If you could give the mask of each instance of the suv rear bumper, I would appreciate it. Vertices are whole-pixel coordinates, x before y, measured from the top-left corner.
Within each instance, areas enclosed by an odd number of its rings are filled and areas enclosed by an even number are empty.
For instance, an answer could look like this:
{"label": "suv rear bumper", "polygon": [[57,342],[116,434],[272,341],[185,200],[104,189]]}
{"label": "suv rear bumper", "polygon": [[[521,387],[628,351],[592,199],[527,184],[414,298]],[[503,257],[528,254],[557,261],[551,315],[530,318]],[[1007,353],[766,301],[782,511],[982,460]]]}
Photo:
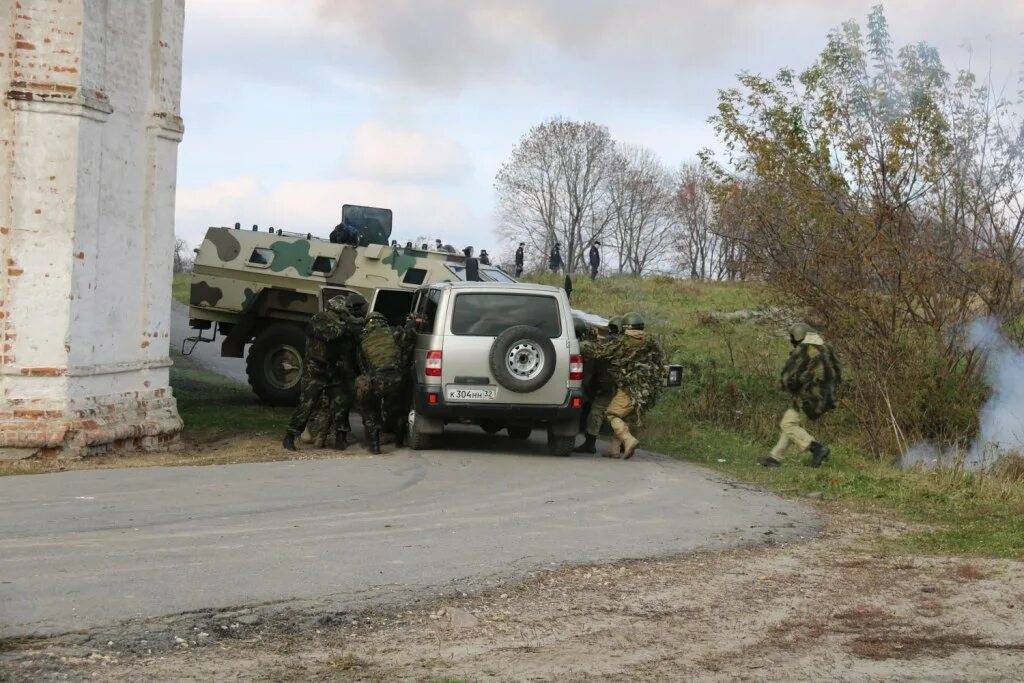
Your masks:
{"label": "suv rear bumper", "polygon": [[[420,385],[416,387],[414,395],[414,407],[417,412],[427,418],[447,421],[496,419],[516,423],[548,423],[578,420],[582,411],[583,393],[581,389],[569,389],[565,403],[558,405],[543,405],[468,403],[445,403],[442,387],[429,387]],[[435,397],[431,403],[431,396]]]}

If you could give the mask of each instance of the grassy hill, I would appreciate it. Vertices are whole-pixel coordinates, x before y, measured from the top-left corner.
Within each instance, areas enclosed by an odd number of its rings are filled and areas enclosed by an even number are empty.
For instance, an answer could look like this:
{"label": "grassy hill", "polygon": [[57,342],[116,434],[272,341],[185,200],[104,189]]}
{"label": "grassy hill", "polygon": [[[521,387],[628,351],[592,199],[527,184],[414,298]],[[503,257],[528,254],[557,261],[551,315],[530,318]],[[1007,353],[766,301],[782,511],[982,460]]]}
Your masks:
{"label": "grassy hill", "polygon": [[[779,370],[791,349],[785,331],[789,322],[786,312],[772,307],[770,290],[757,283],[703,283],[669,279],[602,278],[594,281],[578,276],[572,295],[573,307],[607,317],[635,310],[645,315],[649,328],[664,346],[668,358],[686,367],[683,387],[665,390],[655,409],[645,418],[642,433],[645,447],[716,468],[728,474],[791,495],[816,495],[851,507],[928,524],[931,528],[901,537],[900,546],[922,551],[1004,556],[1024,558],[1024,479],[1019,468],[1008,467],[1006,476],[961,470],[907,471],[865,455],[857,445],[862,442],[854,417],[841,406],[811,430],[834,448],[831,459],[820,470],[803,466],[808,455],[791,453],[782,469],[766,470],[755,463],[775,443],[777,419],[788,404],[788,396],[777,386]],[[534,280],[561,286],[562,278],[541,275]]]}

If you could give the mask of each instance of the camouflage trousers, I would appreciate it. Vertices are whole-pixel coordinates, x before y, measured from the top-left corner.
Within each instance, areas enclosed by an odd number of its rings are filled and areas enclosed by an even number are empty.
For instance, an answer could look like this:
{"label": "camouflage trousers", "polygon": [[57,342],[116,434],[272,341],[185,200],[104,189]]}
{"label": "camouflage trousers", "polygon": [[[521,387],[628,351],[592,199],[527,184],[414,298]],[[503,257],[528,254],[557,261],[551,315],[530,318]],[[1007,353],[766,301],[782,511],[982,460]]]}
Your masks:
{"label": "camouflage trousers", "polygon": [[[311,362],[306,362],[300,382],[300,398],[289,424],[288,431],[294,435],[298,435],[302,433],[314,412],[325,398],[331,402],[331,406],[339,411],[343,408],[344,403],[341,397],[342,387],[337,378],[328,368]],[[343,416],[338,412],[332,415],[337,424],[345,424]]]}
{"label": "camouflage trousers", "polygon": [[626,441],[634,438],[630,430],[627,420],[636,415],[636,408],[632,397],[629,392],[619,388],[612,398],[605,413],[609,424],[616,438],[621,441]]}
{"label": "camouflage trousers", "polygon": [[403,404],[402,391],[402,376],[398,370],[389,370],[360,375],[355,382],[356,396],[365,429],[368,437],[373,432],[388,427],[393,431],[400,428],[402,415],[393,414],[400,410],[399,406]]}
{"label": "camouflage trousers", "polygon": [[328,386],[324,392],[319,403],[307,424],[307,431],[314,440],[321,443],[335,431],[343,431],[347,433],[351,431],[350,414],[353,401],[353,390],[352,381],[346,378]]}
{"label": "camouflage trousers", "polygon": [[771,451],[771,456],[776,460],[781,461],[791,443],[797,445],[801,451],[806,450],[815,441],[814,437],[803,428],[801,424],[804,414],[798,410],[791,407],[785,411],[779,425],[781,433],[779,440]]}
{"label": "camouflage trousers", "polygon": [[593,397],[586,417],[585,430],[586,434],[596,437],[600,435],[600,431],[605,419],[607,410],[614,395],[614,391],[610,393],[597,394]]}

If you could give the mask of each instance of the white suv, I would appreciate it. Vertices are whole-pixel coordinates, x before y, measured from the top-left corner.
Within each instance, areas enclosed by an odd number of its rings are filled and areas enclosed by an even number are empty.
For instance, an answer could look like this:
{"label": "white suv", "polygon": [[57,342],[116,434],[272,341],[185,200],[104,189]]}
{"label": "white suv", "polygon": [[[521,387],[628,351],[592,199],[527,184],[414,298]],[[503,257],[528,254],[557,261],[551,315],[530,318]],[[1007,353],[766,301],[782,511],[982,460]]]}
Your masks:
{"label": "white suv", "polygon": [[569,301],[563,289],[533,284],[458,282],[437,284],[419,289],[412,309],[426,322],[416,344],[414,399],[409,418],[409,445],[415,449],[431,448],[448,423],[475,423],[491,434],[505,429],[511,439],[527,439],[534,428],[546,428],[550,452],[563,456],[571,453],[579,428],[583,397],[581,386],[583,366],[573,326]]}

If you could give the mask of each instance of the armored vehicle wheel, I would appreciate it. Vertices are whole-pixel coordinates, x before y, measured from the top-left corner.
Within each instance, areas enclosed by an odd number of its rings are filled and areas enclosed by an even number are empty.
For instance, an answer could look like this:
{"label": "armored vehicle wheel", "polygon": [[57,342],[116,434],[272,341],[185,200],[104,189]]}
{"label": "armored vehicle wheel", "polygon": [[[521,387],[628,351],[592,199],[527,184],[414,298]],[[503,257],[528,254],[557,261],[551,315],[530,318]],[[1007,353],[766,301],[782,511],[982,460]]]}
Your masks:
{"label": "armored vehicle wheel", "polygon": [[493,375],[498,383],[507,389],[519,393],[526,393],[534,391],[545,385],[554,373],[556,362],[554,347],[550,339],[538,328],[528,325],[517,325],[507,329],[496,337],[489,354],[489,362]]}
{"label": "armored vehicle wheel", "polygon": [[408,428],[407,446],[413,450],[428,450],[434,447],[435,439],[435,435],[423,433],[421,429],[422,424],[417,413],[414,411],[410,413]]}
{"label": "armored vehicle wheel", "polygon": [[256,338],[248,352],[246,370],[249,383],[255,393],[264,401],[272,405],[295,405],[299,398],[305,337],[303,329],[295,324],[279,322],[266,327]]}
{"label": "armored vehicle wheel", "polygon": [[549,431],[547,442],[549,452],[553,455],[563,457],[569,456],[575,446],[576,436],[558,436]]}
{"label": "armored vehicle wheel", "polygon": [[524,440],[528,439],[532,431],[531,427],[527,426],[509,426],[507,430],[509,438],[513,440]]}

